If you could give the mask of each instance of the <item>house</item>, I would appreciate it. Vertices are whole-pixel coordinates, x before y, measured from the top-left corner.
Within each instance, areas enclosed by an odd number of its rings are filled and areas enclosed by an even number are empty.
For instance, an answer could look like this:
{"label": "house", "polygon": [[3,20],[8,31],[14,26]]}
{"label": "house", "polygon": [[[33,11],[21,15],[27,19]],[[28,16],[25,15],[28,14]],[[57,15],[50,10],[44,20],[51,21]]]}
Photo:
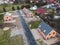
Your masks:
{"label": "house", "polygon": [[31,4],[33,1],[34,0],[30,0]]}
{"label": "house", "polygon": [[7,12],[4,16],[4,21],[11,21],[13,19],[10,13]]}
{"label": "house", "polygon": [[58,1],[56,0],[47,0],[48,3],[56,3]]}
{"label": "house", "polygon": [[11,23],[16,22],[16,19],[15,21],[11,13],[7,12],[6,13],[4,16],[4,23]]}
{"label": "house", "polygon": [[57,33],[56,31],[47,24],[45,22],[41,22],[39,26],[38,27],[38,32],[42,35],[44,39],[49,39],[53,37],[56,37]]}
{"label": "house", "polygon": [[56,9],[57,6],[55,4],[51,3],[51,4],[44,5],[43,7],[45,8],[49,8]]}
{"label": "house", "polygon": [[6,4],[10,3],[14,3],[15,0],[3,0],[3,4],[6,3]]}
{"label": "house", "polygon": [[22,10],[24,14],[25,15],[27,16],[25,17],[33,17],[34,16],[33,12],[32,12],[29,10],[25,8],[22,9],[24,10]]}

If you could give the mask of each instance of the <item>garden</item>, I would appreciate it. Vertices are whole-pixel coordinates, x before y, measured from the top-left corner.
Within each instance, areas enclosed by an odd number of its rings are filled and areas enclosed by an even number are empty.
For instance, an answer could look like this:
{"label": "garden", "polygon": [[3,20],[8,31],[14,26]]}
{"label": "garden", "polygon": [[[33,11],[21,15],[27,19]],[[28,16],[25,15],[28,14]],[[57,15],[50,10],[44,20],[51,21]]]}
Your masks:
{"label": "garden", "polygon": [[39,27],[37,26],[42,22],[40,21],[36,20],[38,21],[33,21],[28,23],[29,27],[32,29]]}

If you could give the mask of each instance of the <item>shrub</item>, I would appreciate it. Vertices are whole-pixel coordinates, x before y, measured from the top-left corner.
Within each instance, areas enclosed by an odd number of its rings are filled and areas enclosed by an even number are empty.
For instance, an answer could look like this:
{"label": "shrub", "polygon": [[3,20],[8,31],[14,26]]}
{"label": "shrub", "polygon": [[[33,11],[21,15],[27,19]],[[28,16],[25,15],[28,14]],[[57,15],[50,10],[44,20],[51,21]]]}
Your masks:
{"label": "shrub", "polygon": [[15,10],[15,7],[13,5],[12,10]]}
{"label": "shrub", "polygon": [[22,10],[24,7],[28,9],[30,8],[30,5],[22,5],[21,8]]}
{"label": "shrub", "polygon": [[19,8],[21,7],[17,6],[17,10],[21,9]]}
{"label": "shrub", "polygon": [[47,4],[47,2],[44,2],[42,1],[35,4],[36,5],[39,7]]}
{"label": "shrub", "polygon": [[4,7],[3,6],[3,11],[6,12],[6,8]]}

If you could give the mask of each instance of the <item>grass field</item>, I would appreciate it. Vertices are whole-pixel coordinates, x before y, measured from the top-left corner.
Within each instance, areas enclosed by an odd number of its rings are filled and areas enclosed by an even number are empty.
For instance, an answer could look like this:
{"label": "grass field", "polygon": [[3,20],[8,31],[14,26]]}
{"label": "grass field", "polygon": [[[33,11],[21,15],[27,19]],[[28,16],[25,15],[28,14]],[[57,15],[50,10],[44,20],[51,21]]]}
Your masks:
{"label": "grass field", "polygon": [[4,14],[0,14],[0,23],[3,23],[3,20]]}
{"label": "grass field", "polygon": [[24,43],[22,35],[18,35],[16,36],[11,38],[10,41],[9,45],[24,45]]}
{"label": "grass field", "polygon": [[0,45],[5,45],[5,42],[10,38],[10,34],[11,30],[7,30],[7,31],[0,30]]}
{"label": "grass field", "polygon": [[7,30],[7,31],[0,30],[0,45],[24,45],[23,36],[22,35],[18,35],[14,37],[10,37],[11,30]]}

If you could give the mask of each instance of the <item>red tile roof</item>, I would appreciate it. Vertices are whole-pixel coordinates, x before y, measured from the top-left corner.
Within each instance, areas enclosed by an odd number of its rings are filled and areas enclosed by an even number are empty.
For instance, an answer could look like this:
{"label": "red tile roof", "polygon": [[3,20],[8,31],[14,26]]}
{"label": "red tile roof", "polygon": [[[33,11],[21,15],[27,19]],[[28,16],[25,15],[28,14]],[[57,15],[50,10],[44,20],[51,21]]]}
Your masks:
{"label": "red tile roof", "polygon": [[45,9],[41,8],[39,8],[35,11],[40,14],[40,13],[44,13],[45,11]]}

